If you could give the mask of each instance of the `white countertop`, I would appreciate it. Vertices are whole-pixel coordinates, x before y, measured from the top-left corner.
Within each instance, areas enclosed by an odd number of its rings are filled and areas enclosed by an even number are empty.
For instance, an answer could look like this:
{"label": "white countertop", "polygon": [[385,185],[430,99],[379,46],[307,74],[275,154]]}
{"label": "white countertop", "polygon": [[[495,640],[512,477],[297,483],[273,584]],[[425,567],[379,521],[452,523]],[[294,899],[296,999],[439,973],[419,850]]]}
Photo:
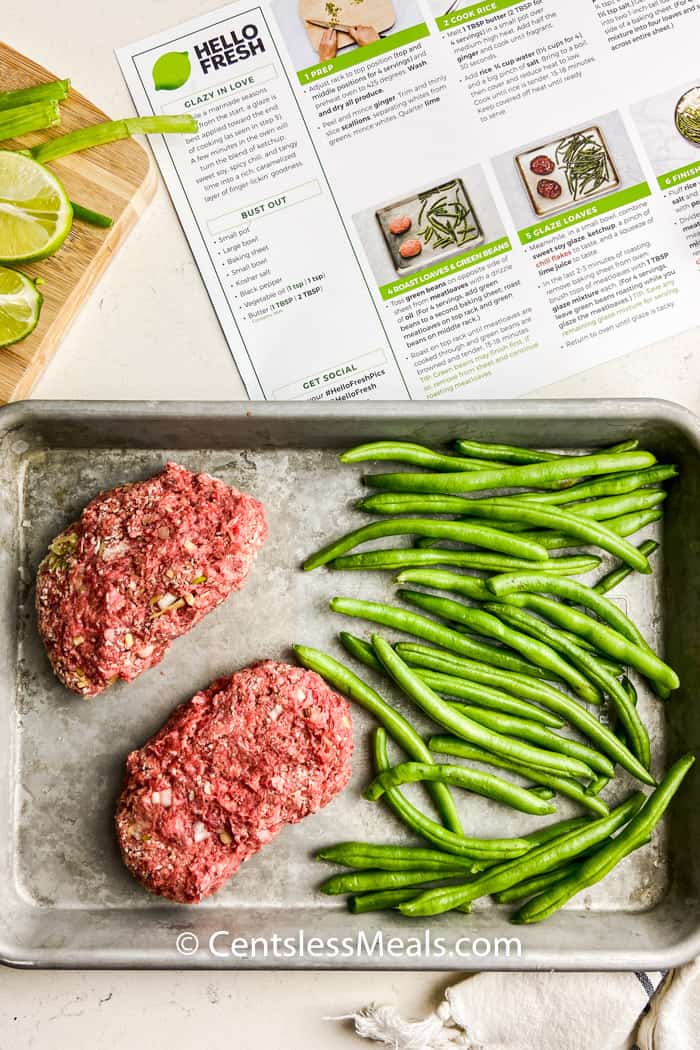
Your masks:
{"label": "white countertop", "polygon": [[[184,1050],[201,1045],[214,1050],[235,1045],[246,1050],[341,1050],[362,1045],[344,1025],[323,1020],[324,1016],[344,1014],[373,1000],[395,1002],[408,1014],[424,1015],[458,975],[379,973],[218,973],[34,972],[0,969],[0,1050],[32,1050],[49,1045],[65,1050],[131,1050],[138,1044],[157,1050]],[[92,399],[242,399],[245,394],[165,190],[161,187],[154,203],[128,239],[68,333],[56,357],[34,392],[36,397]],[[107,4],[76,0],[64,5],[51,0],[11,0],[3,4],[3,39],[62,76],[70,76],[76,87],[115,117],[133,111],[112,49],[215,6],[207,0],[128,0]],[[545,396],[654,396],[675,400],[700,413],[700,331],[696,329],[537,392]]]}

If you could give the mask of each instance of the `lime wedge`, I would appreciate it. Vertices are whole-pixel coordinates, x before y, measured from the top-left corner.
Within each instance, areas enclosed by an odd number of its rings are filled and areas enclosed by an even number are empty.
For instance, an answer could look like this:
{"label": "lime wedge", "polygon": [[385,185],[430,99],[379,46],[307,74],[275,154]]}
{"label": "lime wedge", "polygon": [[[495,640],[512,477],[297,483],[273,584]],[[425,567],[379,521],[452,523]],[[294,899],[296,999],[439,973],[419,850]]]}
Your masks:
{"label": "lime wedge", "polygon": [[43,299],[32,280],[15,270],[0,266],[0,347],[4,347],[23,339],[32,332],[38,323]]}
{"label": "lime wedge", "polygon": [[72,208],[65,191],[58,179],[46,167],[29,157],[16,152],[0,150],[0,262],[14,263],[31,261],[47,257],[59,248],[70,231],[72,223]]}

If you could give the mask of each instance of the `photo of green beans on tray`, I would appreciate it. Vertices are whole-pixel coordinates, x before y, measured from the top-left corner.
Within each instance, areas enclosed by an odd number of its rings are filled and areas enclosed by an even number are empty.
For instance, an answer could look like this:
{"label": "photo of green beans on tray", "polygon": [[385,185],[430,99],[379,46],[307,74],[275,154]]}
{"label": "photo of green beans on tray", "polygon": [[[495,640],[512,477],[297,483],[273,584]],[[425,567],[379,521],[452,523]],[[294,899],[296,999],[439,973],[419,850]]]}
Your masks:
{"label": "photo of green beans on tray", "polygon": [[[331,655],[305,644],[294,647],[298,660],[375,717],[372,745],[373,773],[363,792],[368,803],[385,803],[416,838],[416,845],[351,841],[321,848],[316,859],[348,869],[329,876],[319,889],[326,895],[347,895],[351,913],[394,909],[413,917],[470,911],[473,902],[490,895],[498,904],[515,904],[514,923],[536,923],[550,916],[580,892],[600,881],[630,853],[645,846],[694,762],[694,754],[681,755],[658,778],[653,773],[666,759],[654,754],[642,712],[647,703],[663,704],[680,685],[676,672],[651,646],[613,594],[631,574],[650,575],[658,541],[629,539],[662,518],[666,487],[680,473],[674,464],[661,464],[634,439],[594,452],[561,453],[459,439],[448,452],[401,440],[383,440],[355,447],[339,456],[343,464],[394,462],[404,470],[366,474],[362,481],[371,492],[357,500],[356,509],[376,519],[332,541],[304,561],[306,572],[325,567],[341,580],[344,572],[389,571],[399,586],[394,603],[336,596],[329,601],[332,612],[373,625],[366,639],[342,630],[338,638],[348,656],[401,693],[434,727],[426,736],[361,675]],[[561,797],[581,812],[514,837],[475,838],[455,800],[462,791],[530,816],[551,818]],[[403,785],[424,783],[434,812],[430,816],[406,797]],[[386,546],[358,551],[368,541],[385,541]],[[612,571],[602,572],[603,556],[614,561]],[[389,758],[389,740],[397,748],[398,760]],[[638,703],[638,686],[645,688],[644,702]],[[401,641],[384,636],[399,631]]]}

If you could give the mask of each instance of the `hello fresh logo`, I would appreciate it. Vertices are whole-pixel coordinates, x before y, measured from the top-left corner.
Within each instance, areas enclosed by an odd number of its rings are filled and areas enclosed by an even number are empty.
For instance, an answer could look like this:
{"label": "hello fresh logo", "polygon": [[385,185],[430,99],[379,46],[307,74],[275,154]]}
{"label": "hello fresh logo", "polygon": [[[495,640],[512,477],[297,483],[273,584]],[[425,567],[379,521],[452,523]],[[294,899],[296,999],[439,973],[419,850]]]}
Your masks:
{"label": "hello fresh logo", "polygon": [[[194,54],[202,73],[207,74],[244,61],[266,50],[257,26],[251,23],[244,26],[239,30],[233,30],[194,45]],[[175,90],[185,85],[191,76],[192,63],[189,51],[179,52],[170,51],[160,56],[154,64],[152,73],[155,89],[159,91],[168,91]]]}

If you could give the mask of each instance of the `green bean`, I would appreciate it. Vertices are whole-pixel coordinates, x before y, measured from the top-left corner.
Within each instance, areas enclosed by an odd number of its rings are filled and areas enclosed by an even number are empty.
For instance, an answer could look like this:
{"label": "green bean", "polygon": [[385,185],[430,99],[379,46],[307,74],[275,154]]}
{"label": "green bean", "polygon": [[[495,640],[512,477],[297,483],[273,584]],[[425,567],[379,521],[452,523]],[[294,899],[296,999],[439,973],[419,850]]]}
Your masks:
{"label": "green bean", "polygon": [[[492,460],[514,464],[527,464],[552,461],[570,458],[570,454],[549,452],[505,444],[498,444],[472,441],[459,439],[455,442],[455,446],[462,455],[477,455],[483,459]],[[608,454],[633,450],[638,447],[638,441],[633,440],[606,450]]]}
{"label": "green bean", "polygon": [[520,699],[498,689],[491,688],[483,684],[477,685],[467,680],[439,672],[421,669],[417,671],[419,677],[438,693],[466,700],[477,707],[501,712],[528,719],[553,728],[560,728],[563,724],[562,720],[551,715],[525,700]]}
{"label": "green bean", "polygon": [[[488,862],[521,855],[531,849],[531,843],[523,838],[499,839],[478,839],[453,832],[436,823],[424,814],[407,799],[399,789],[392,789],[386,792],[385,799],[400,819],[412,830],[447,853]],[[390,764],[387,751],[387,733],[382,727],[375,729],[373,744],[373,753],[376,772],[380,773],[390,768]]]}
{"label": "green bean", "polygon": [[634,753],[648,770],[650,762],[650,746],[648,734],[635,709],[621,684],[591,655],[539,619],[524,611],[501,603],[489,603],[486,608],[503,619],[512,626],[522,630],[565,655],[574,665],[580,669],[604,692],[608,694],[627,733]]}
{"label": "green bean", "polygon": [[[675,672],[658,658],[644,642],[644,648],[631,642],[618,631],[569,606],[534,593],[511,592],[503,596],[508,605],[527,608],[561,627],[567,628],[563,633],[580,645],[579,636],[595,645],[596,649],[624,665],[632,666],[652,681],[670,690],[679,684]],[[614,674],[621,673],[618,667]],[[604,665],[606,661],[599,660]]]}
{"label": "green bean", "polygon": [[601,750],[634,776],[646,783],[654,783],[653,778],[622,741],[591,713],[573,699],[550,684],[494,668],[426,646],[413,643],[398,643],[397,650],[403,659],[414,667],[431,669],[501,688],[522,698],[534,701],[563,718],[595,744]]}
{"label": "green bean", "polygon": [[[433,762],[433,758],[421,737],[406,719],[377,693],[350,670],[330,656],[316,649],[297,645],[292,648],[301,665],[316,672],[327,682],[370,712],[390,734],[410,758],[424,762]],[[457,834],[461,832],[461,825],[455,804],[449,789],[443,785],[435,784],[430,787],[433,800],[446,826]]]}
{"label": "green bean", "polygon": [[490,468],[491,464],[485,460],[469,459],[463,457],[440,454],[422,445],[403,441],[378,441],[356,446],[340,455],[341,462],[350,464],[368,461],[389,461],[403,462],[442,471],[470,471]]}
{"label": "green bean", "polygon": [[[528,898],[563,881],[578,867],[574,861],[568,864],[541,875],[524,880],[520,883],[508,889],[494,894],[495,901],[502,904],[518,902]],[[413,899],[414,895],[406,899]]]}
{"label": "green bean", "polygon": [[513,497],[520,500],[544,502],[550,504],[559,504],[596,497],[611,496],[633,491],[649,486],[661,483],[678,475],[678,468],[674,465],[658,465],[646,469],[605,476],[593,481],[583,482],[565,489],[552,492],[525,492]]}
{"label": "green bean", "polygon": [[[617,587],[621,583],[634,571],[628,566],[622,566],[610,572],[603,577],[594,585],[593,590],[602,595]],[[658,549],[659,543],[651,538],[642,542],[639,546],[640,551],[649,557]]]}
{"label": "green bean", "polygon": [[561,658],[552,647],[539,641],[533,644],[532,639],[511,628],[500,619],[486,612],[446,598],[437,597],[426,593],[402,589],[398,593],[402,599],[444,618],[458,622],[519,652],[537,666],[566,681],[582,699],[595,703],[600,701],[600,693],[577,668]]}
{"label": "green bean", "polygon": [[405,609],[387,604],[344,597],[333,597],[329,603],[332,610],[347,616],[358,618],[396,629],[442,646],[463,656],[467,656],[518,674],[540,678],[545,674],[542,670],[496,647],[474,641],[462,634],[436,622]]}
{"label": "green bean", "polygon": [[469,882],[458,886],[425,891],[411,901],[400,906],[401,913],[412,916],[421,916],[437,914],[447,911],[485,895],[503,891],[526,879],[552,870],[562,865],[603,840],[630,820],[643,804],[645,795],[637,791],[624,803],[616,808],[610,815],[590,822],[587,827],[560,837],[530,852],[523,857],[505,864],[500,864]]}
{"label": "green bean", "polygon": [[[321,892],[327,895],[337,895],[387,889],[397,889],[440,880],[444,877],[434,869],[424,870],[391,871],[381,870],[365,870],[333,875],[321,884],[319,888]],[[447,877],[459,878],[459,874]],[[464,878],[464,871],[460,877]]]}
{"label": "green bean", "polygon": [[618,454],[601,454],[567,457],[549,462],[482,471],[433,474],[394,473],[369,475],[362,479],[369,487],[392,491],[417,492],[429,492],[453,494],[497,488],[544,487],[550,484],[568,481],[582,477],[638,470],[654,465],[657,459],[649,452],[630,452]]}
{"label": "green bean", "polygon": [[375,654],[371,645],[358,637],[348,632],[340,631],[338,637],[343,647],[349,655],[353,657],[363,664],[378,672],[383,673],[383,669]]}
{"label": "green bean", "polygon": [[469,716],[474,720],[497,732],[521,738],[544,748],[553,750],[580,760],[598,772],[606,774],[611,779],[614,775],[614,767],[608,758],[593,748],[557,734],[529,719],[493,711],[469,708]]}
{"label": "green bean", "polygon": [[392,871],[409,871],[433,869],[440,871],[471,873],[479,867],[473,860],[426,848],[357,842],[346,842],[330,847],[326,847],[317,852],[316,859],[357,869],[378,869]]}
{"label": "green bean", "polygon": [[377,801],[388,790],[409,783],[428,781],[436,781],[458,787],[500,802],[522,812],[543,816],[555,812],[556,808],[547,802],[536,797],[530,792],[494,775],[452,764],[428,764],[405,762],[377,775],[364,792],[364,797],[369,801]]}
{"label": "green bean", "polygon": [[458,439],[454,443],[457,450],[463,455],[468,456],[477,455],[475,449],[479,450],[478,457],[485,460],[514,464],[526,464],[546,462],[564,458],[566,457],[562,454],[509,445]]}
{"label": "green bean", "polygon": [[449,590],[478,601],[490,601],[493,597],[493,592],[487,586],[485,581],[474,576],[433,569],[412,569],[401,572],[395,579],[395,583],[413,583],[442,590]]}
{"label": "green bean", "polygon": [[654,792],[650,795],[643,806],[620,834],[577,867],[576,871],[563,882],[531,900],[515,917],[515,921],[525,923],[541,921],[560,908],[577,893],[599,881],[626,855],[646,842],[650,837],[695,760],[695,755],[686,754],[673,765]]}
{"label": "green bean", "polygon": [[479,762],[509,771],[527,779],[551,788],[558,793],[575,801],[598,816],[608,814],[608,806],[599,798],[587,795],[583,787],[574,779],[556,774],[529,763],[520,762],[488,751],[483,748],[467,744],[457,738],[441,735],[430,737],[429,746],[432,751]]}
{"label": "green bean", "polygon": [[591,768],[579,760],[550,752],[493,732],[458,712],[426,685],[392,648],[387,642],[377,635],[372,635],[372,643],[378,657],[388,673],[405,694],[429,717],[461,738],[495,753],[567,776],[593,776]]}
{"label": "green bean", "polygon": [[[397,548],[376,550],[336,558],[327,566],[334,570],[401,569],[406,566],[443,564],[461,566],[489,572],[502,572],[526,570],[531,567],[532,561],[489,552],[456,550],[444,548],[421,550],[413,548]],[[569,558],[559,557],[537,563],[538,569],[543,572],[570,575],[585,573],[600,566],[600,559],[595,556],[578,556]]]}
{"label": "green bean", "polygon": [[639,443],[638,439],[628,439],[603,449],[609,454],[618,454],[624,452],[635,450],[639,447]]}
{"label": "green bean", "polygon": [[348,909],[353,914],[361,914],[395,908],[399,904],[412,899],[416,896],[416,891],[409,888],[404,889],[379,891],[351,897],[348,902]]}
{"label": "green bean", "polygon": [[[640,572],[647,573],[651,571],[647,558],[636,548],[610,530],[606,525],[554,507],[526,504],[510,498],[466,500],[469,507],[467,513],[500,521],[521,521],[547,529],[559,530],[587,543],[592,543],[613,554]],[[510,538],[521,539],[523,534],[518,534]]]}
{"label": "green bean", "polygon": [[519,538],[489,527],[462,522],[437,519],[399,518],[375,522],[352,531],[332,542],[308,558],[303,565],[304,571],[310,571],[327,563],[367,541],[384,537],[409,534],[436,537],[458,541],[504,553],[512,556],[533,560],[547,560],[546,552],[538,544],[528,540],[521,544]]}
{"label": "green bean", "polygon": [[369,513],[394,515],[405,513],[412,513],[461,514],[466,497],[434,494],[429,493],[389,492],[378,492],[368,496],[363,497],[355,502],[355,508]]}
{"label": "green bean", "polygon": [[[621,537],[626,537],[639,531],[646,526],[662,519],[664,513],[656,507],[623,515],[617,518],[609,519],[605,522],[605,528]],[[563,532],[534,530],[519,534],[519,538],[528,538],[534,540],[547,550],[575,547],[570,536]]]}
{"label": "green bean", "polygon": [[597,796],[608,784],[611,778],[604,775],[600,775],[593,779],[585,789],[585,794],[591,796]]}

